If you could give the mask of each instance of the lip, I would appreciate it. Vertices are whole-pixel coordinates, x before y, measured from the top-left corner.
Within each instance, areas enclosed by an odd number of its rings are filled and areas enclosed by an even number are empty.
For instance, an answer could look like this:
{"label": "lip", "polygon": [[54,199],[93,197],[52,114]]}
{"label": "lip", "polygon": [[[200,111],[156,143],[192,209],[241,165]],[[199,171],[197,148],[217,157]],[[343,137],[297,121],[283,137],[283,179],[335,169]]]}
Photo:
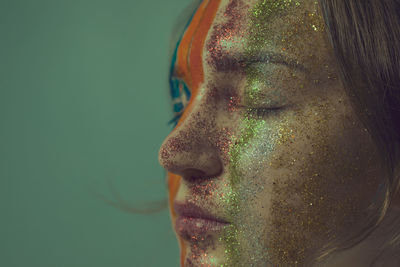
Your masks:
{"label": "lip", "polygon": [[192,203],[182,203],[174,202],[174,208],[178,216],[175,223],[175,230],[183,239],[190,240],[196,239],[197,240],[208,235],[217,233],[223,230],[225,226],[226,226],[230,223],[216,216]]}

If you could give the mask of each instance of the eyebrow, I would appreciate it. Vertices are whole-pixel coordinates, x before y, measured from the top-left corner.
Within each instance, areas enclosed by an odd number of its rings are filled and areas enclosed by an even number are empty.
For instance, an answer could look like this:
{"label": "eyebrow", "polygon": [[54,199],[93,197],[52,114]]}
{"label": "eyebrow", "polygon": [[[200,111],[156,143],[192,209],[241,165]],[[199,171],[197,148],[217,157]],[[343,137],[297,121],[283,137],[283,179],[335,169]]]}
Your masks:
{"label": "eyebrow", "polygon": [[218,56],[213,58],[212,63],[217,71],[225,72],[242,70],[256,63],[272,63],[284,65],[290,68],[305,72],[309,71],[303,65],[296,60],[290,58],[282,54],[269,51],[261,51],[259,52],[249,54],[245,53],[232,53]]}

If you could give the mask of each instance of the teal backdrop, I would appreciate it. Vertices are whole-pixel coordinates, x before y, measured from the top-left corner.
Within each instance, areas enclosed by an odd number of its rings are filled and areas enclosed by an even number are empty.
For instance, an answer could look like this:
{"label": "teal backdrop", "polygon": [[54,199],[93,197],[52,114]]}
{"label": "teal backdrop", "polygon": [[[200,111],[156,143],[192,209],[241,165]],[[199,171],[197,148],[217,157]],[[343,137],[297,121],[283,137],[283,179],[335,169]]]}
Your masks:
{"label": "teal backdrop", "polygon": [[170,222],[168,210],[146,215],[134,214],[112,206],[98,196],[115,201],[118,195],[129,203],[146,208],[146,203],[166,199],[167,195],[164,170],[158,164],[158,149],[171,127],[166,124],[172,117],[168,93],[167,74],[169,65],[170,35],[177,17],[188,4],[188,0],[2,0],[0,4],[0,152],[0,267],[114,267],[179,266],[179,249]]}

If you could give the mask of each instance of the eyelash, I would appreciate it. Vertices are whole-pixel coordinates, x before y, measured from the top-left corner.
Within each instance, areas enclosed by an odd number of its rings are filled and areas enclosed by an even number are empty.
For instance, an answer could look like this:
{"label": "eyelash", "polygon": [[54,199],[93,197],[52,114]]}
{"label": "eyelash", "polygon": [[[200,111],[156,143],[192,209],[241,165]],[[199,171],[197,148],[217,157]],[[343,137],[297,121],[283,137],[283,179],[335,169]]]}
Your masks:
{"label": "eyelash", "polygon": [[247,108],[247,110],[246,110],[249,114],[254,115],[257,117],[266,117],[275,114],[279,113],[283,108],[284,107],[274,107],[270,108]]}
{"label": "eyelash", "polygon": [[[247,112],[250,114],[254,115],[257,117],[264,117],[272,115],[274,113],[279,113],[282,109],[284,107],[276,107],[272,108],[247,108]],[[182,111],[175,115],[168,123],[168,125],[173,125],[174,127],[178,124],[177,123],[181,117],[183,112],[183,109]]]}

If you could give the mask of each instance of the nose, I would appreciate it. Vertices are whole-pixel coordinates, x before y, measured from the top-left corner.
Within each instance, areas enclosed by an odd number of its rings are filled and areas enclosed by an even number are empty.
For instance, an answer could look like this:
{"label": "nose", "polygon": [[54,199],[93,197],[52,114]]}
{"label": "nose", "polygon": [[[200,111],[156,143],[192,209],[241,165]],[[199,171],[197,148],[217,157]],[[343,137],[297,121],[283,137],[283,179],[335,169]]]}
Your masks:
{"label": "nose", "polygon": [[193,105],[194,107],[190,113],[186,115],[184,119],[164,141],[159,151],[159,162],[167,171],[181,176],[186,182],[193,183],[198,183],[209,178],[215,177],[221,174],[223,170],[223,165],[217,145],[218,135],[216,129],[215,117],[210,109],[207,105]]}

